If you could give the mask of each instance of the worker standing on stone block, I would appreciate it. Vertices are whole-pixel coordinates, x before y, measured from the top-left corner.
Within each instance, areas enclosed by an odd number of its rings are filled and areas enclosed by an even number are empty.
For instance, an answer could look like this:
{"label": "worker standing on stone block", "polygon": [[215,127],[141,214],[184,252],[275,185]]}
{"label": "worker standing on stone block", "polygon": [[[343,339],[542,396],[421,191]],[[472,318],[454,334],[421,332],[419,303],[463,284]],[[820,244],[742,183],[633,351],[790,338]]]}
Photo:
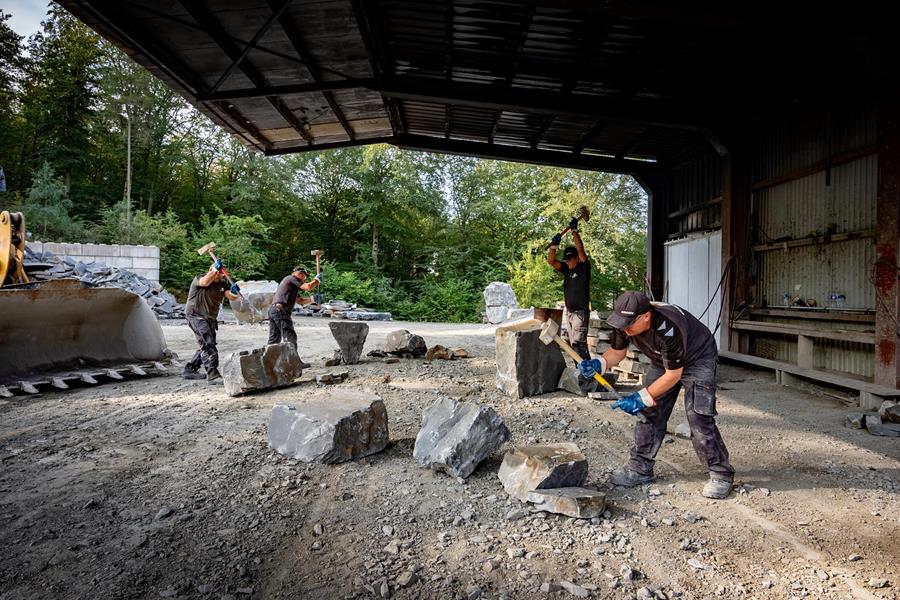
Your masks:
{"label": "worker standing on stone block", "polygon": [[[563,262],[557,261],[557,251],[561,243],[561,234],[555,234],[549,247],[548,263],[564,277],[564,298],[566,309],[566,324],[570,345],[583,359],[590,359],[590,353],[587,343],[587,337],[590,319],[590,303],[589,299],[591,271],[591,264],[585,252],[582,240],[578,231],[578,217],[571,220],[568,227],[575,245],[566,247],[563,252]],[[585,379],[582,375],[579,380],[580,387],[585,391],[592,391],[596,389],[592,378]]]}
{"label": "worker standing on stone block", "polygon": [[593,377],[594,371],[601,374],[624,359],[630,341],[651,360],[652,366],[645,379],[646,387],[613,403],[612,409],[620,408],[629,414],[642,416],[635,426],[634,443],[628,465],[612,474],[610,481],[616,485],[630,487],[652,482],[655,457],[665,437],[667,423],[681,389],[685,390],[685,408],[692,435],[695,452],[708,469],[709,479],[701,494],[709,498],[723,499],[731,492],[734,475],[727,449],[715,422],[717,349],[715,340],[709,329],[691,314],[678,306],[651,301],[642,292],[628,291],[618,297],[607,323],[614,328],[610,340],[610,347],[601,358],[582,361],[578,368],[585,377]]}
{"label": "worker standing on stone block", "polygon": [[225,297],[232,301],[237,300],[240,289],[236,284],[229,286],[222,271],[222,263],[217,258],[206,274],[195,277],[191,284],[185,309],[186,320],[200,347],[189,362],[185,366],[182,376],[186,379],[203,379],[203,375],[198,372],[202,364],[206,371],[206,378],[209,384],[222,384],[222,377],[218,369],[219,361],[216,343],[217,315]]}
{"label": "worker standing on stone block", "polygon": [[[291,274],[282,279],[277,289],[268,312],[269,326],[268,344],[287,342],[297,348],[297,338],[292,319],[292,312],[295,304],[298,300],[298,294],[300,290],[311,292],[321,284],[322,275],[317,263],[317,274],[312,281],[306,282],[309,275],[307,270],[303,265],[299,265],[294,268]],[[301,304],[312,304],[312,298],[304,297],[299,300]],[[302,363],[301,368],[307,368],[311,366],[307,363]]]}

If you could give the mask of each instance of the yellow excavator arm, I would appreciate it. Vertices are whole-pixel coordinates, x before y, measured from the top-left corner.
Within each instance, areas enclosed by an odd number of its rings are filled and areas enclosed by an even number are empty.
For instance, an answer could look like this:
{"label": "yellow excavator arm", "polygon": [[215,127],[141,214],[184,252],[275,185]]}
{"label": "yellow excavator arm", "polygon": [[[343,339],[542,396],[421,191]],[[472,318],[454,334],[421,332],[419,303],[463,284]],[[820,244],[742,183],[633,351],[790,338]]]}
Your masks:
{"label": "yellow excavator arm", "polygon": [[20,212],[13,213],[4,210],[0,214],[0,286],[22,283],[29,283],[23,267],[25,248],[26,231],[24,215]]}

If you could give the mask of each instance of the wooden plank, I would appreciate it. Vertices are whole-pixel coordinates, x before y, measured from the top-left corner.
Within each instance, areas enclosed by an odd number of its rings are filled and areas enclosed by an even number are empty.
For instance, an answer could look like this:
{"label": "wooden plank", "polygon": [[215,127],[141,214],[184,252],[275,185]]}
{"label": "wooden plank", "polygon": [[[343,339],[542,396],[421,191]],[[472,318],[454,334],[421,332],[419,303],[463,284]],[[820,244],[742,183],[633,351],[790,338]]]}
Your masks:
{"label": "wooden plank", "polygon": [[861,239],[870,239],[875,237],[875,229],[866,229],[851,232],[839,233],[795,239],[756,245],[751,248],[755,251],[759,252],[788,249],[812,245],[824,244]]}
{"label": "wooden plank", "polygon": [[771,323],[758,321],[738,320],[731,323],[731,328],[735,330],[750,331],[788,335],[808,336],[812,338],[830,339],[867,344],[875,344],[875,332],[867,331],[832,329],[824,329],[791,325],[779,323]]}
{"label": "wooden plank", "polygon": [[882,385],[896,387],[900,378],[900,347],[897,342],[900,313],[900,286],[898,282],[898,256],[900,233],[900,111],[898,94],[893,93],[878,99],[878,142],[876,212],[877,234],[874,265],[871,275],[874,287],[876,310],[876,338],[874,362],[874,380]]}
{"label": "wooden plank", "polygon": [[750,310],[751,316],[766,316],[816,320],[843,321],[850,322],[875,324],[875,314],[835,311],[823,309],[797,308],[756,308]]}
{"label": "wooden plank", "polygon": [[741,353],[721,350],[718,355],[722,358],[760,367],[783,372],[845,388],[868,392],[875,395],[887,397],[900,397],[900,390],[876,384],[849,376],[821,370],[804,368],[785,362],[772,360]]}
{"label": "wooden plank", "polygon": [[878,146],[870,145],[841,154],[835,155],[802,168],[777,176],[761,180],[753,184],[752,189],[755,191],[796,180],[831,168],[840,165],[875,154]]}
{"label": "wooden plank", "polygon": [[721,196],[700,204],[676,211],[668,214],[669,219],[686,215],[718,205],[723,201]]}

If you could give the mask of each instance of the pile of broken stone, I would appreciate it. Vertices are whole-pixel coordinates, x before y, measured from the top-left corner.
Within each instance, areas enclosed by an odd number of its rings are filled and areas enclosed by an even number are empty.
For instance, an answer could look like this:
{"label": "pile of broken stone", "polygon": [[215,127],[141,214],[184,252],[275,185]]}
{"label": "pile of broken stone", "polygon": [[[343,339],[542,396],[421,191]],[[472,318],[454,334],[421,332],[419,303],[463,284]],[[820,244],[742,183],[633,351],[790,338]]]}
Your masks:
{"label": "pile of broken stone", "polygon": [[[311,393],[302,403],[274,405],[268,426],[269,446],[282,454],[301,461],[334,464],[368,456],[386,449],[389,440],[388,417],[383,400],[373,392],[340,388],[327,388]],[[525,517],[532,511],[550,512],[582,519],[598,518],[606,509],[606,495],[594,489],[583,487],[588,473],[587,459],[574,443],[555,444],[518,446],[506,452],[498,472],[499,479],[507,493],[527,506],[513,511],[507,516],[512,520]],[[498,451],[512,434],[492,407],[442,397],[424,410],[412,457],[421,466],[456,478],[461,482],[472,474],[483,461]]]}
{"label": "pile of broken stone", "polygon": [[60,279],[77,279],[86,285],[93,287],[114,287],[124,289],[141,297],[160,318],[171,318],[175,319],[184,317],[184,305],[178,303],[176,298],[159,284],[127,270],[93,261],[87,262],[76,261],[69,257],[61,257],[47,251],[36,253],[26,246],[24,264],[30,280],[38,282]]}
{"label": "pile of broken stone", "polygon": [[[240,323],[257,323],[268,319],[267,314],[278,285],[275,281],[250,280],[239,282],[244,297],[230,303],[236,319]],[[389,321],[393,319],[390,312],[380,312],[360,305],[339,300],[322,301],[320,295],[315,294],[313,304],[295,306],[292,313],[297,316],[320,317],[358,321]]]}
{"label": "pile of broken stone", "polygon": [[852,413],[847,415],[846,425],[853,428],[860,429],[865,429],[872,435],[888,437],[900,437],[900,402],[888,400],[883,402],[877,413]]}

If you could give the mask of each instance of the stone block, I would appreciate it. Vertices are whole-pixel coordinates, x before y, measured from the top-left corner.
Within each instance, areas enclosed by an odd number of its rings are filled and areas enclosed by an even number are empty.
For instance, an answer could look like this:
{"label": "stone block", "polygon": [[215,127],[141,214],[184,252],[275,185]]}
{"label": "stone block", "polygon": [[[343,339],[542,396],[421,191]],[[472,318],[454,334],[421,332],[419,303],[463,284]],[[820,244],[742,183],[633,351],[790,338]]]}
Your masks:
{"label": "stone block", "polygon": [[676,426],[675,431],[675,436],[684,439],[691,439],[692,433],[689,423],[685,421]]}
{"label": "stone block", "polygon": [[579,373],[577,369],[569,367],[566,367],[561,374],[558,384],[558,389],[561,389],[577,395],[585,396],[586,392],[582,391],[579,381]]}
{"label": "stone block", "polygon": [[496,328],[495,336],[495,352],[497,364],[497,387],[508,395],[522,397],[537,395],[557,390],[561,375],[566,366],[562,353],[556,344],[546,345],[539,340],[541,322],[536,320],[518,322]]}
{"label": "stone block", "polygon": [[424,339],[420,336],[403,329],[390,332],[387,336],[384,343],[383,348],[385,352],[399,356],[410,355],[417,358],[425,355],[427,351],[427,346]]}
{"label": "stone block", "polygon": [[494,409],[490,407],[445,398],[435,402],[423,411],[421,428],[416,438],[413,454],[416,461],[422,466],[458,477],[467,477],[473,472],[480,462],[498,450],[510,437],[510,432]]}
{"label": "stone block", "polygon": [[890,400],[888,400],[883,402],[878,412],[883,422],[900,423],[900,403]]}
{"label": "stone block", "polygon": [[595,490],[578,487],[566,487],[561,488],[536,490],[528,494],[528,501],[534,504],[535,509],[542,511],[555,513],[581,519],[588,519],[599,517],[604,511],[606,507],[606,495]]}
{"label": "stone block", "polygon": [[887,437],[900,437],[900,424],[890,423],[884,423],[878,414],[865,414],[865,426],[869,433],[873,435]]}
{"label": "stone block", "polygon": [[357,364],[362,353],[363,347],[370,327],[365,323],[344,321],[329,323],[329,327],[333,336],[339,345],[342,359],[345,364]]}
{"label": "stone block", "polygon": [[269,345],[249,351],[243,351],[229,355],[224,362],[222,369],[225,391],[231,396],[237,396],[246,393],[290,385],[302,374],[301,361],[294,346],[288,343]]}
{"label": "stone block", "polygon": [[845,426],[857,429],[861,429],[865,428],[865,417],[863,413],[851,413],[846,415],[846,419]]}
{"label": "stone block", "polygon": [[371,392],[330,387],[307,394],[303,401],[290,405],[274,405],[268,427],[268,438],[269,446],[280,453],[302,461],[329,464],[344,462],[377,453],[384,449],[389,441],[388,416],[382,399]]}
{"label": "stone block", "polygon": [[559,444],[519,446],[506,453],[498,473],[501,483],[508,494],[524,502],[528,500],[528,494],[533,490],[582,486],[587,478],[588,466],[586,458],[575,443],[564,442]]}
{"label": "stone block", "polygon": [[488,322],[492,324],[501,323],[507,319],[509,307],[500,305],[502,306],[490,306],[486,307],[486,317]]}
{"label": "stone block", "polygon": [[498,282],[495,281],[490,283],[483,291],[483,295],[485,302],[485,306],[489,307],[494,306],[500,306],[516,308],[518,305],[517,299],[512,288],[508,283]]}
{"label": "stone block", "polygon": [[346,318],[350,320],[365,321],[388,321],[392,320],[392,314],[387,312],[357,311],[346,311]]}

